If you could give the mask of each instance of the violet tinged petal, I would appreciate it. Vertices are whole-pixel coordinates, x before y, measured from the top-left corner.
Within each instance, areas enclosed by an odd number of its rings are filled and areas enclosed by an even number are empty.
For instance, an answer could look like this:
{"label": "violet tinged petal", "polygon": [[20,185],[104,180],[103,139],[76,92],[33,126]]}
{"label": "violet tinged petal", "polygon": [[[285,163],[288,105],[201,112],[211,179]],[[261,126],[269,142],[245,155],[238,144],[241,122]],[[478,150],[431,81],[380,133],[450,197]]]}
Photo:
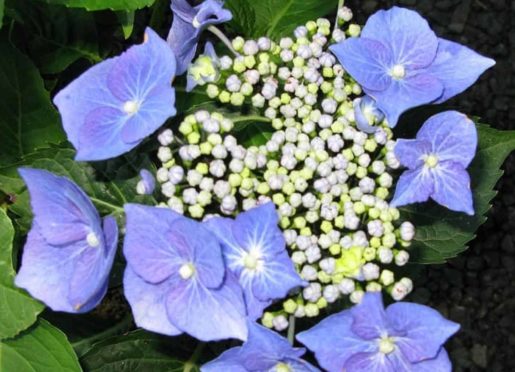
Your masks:
{"label": "violet tinged petal", "polygon": [[[197,12],[196,19],[201,29],[202,29],[210,25],[223,23],[232,20],[232,13],[228,10],[223,8],[224,2],[221,0],[204,0],[201,4],[195,7],[195,9]],[[192,22],[195,23],[195,20]]]}
{"label": "violet tinged petal", "polygon": [[141,180],[138,182],[141,182],[142,187],[143,191],[142,194],[147,195],[148,195],[152,194],[155,188],[155,184],[156,184],[154,175],[149,171],[145,169],[141,169],[140,174]]}
{"label": "violet tinged petal", "polygon": [[392,78],[388,73],[393,64],[392,59],[392,53],[388,45],[382,44],[381,42],[367,38],[349,38],[340,43],[331,46],[330,50],[338,59],[348,73],[361,85],[367,89],[377,91],[383,91],[387,89],[392,82]]}
{"label": "violet tinged petal", "polygon": [[249,372],[243,365],[244,361],[240,356],[241,347],[234,347],[222,353],[217,359],[212,361],[201,366],[200,371],[203,372],[218,372],[222,371],[241,372]]}
{"label": "violet tinged petal", "polygon": [[167,335],[173,336],[183,333],[173,325],[168,318],[166,307],[166,303],[171,286],[170,282],[166,281],[156,284],[149,283],[136,274],[129,264],[125,270],[123,282],[124,284],[124,293],[131,307],[135,322],[137,326],[150,331]]}
{"label": "violet tinged petal", "polygon": [[410,170],[405,171],[400,177],[398,181],[393,199],[390,204],[393,207],[398,207],[410,204],[428,201],[434,190],[434,181],[431,172],[425,169],[425,166],[418,169]]}
{"label": "violet tinged petal", "polygon": [[270,202],[263,205],[251,209],[243,213],[239,214],[236,218],[232,228],[234,236],[238,244],[247,252],[258,251],[266,255],[271,255],[280,253],[285,251],[286,244],[282,232],[278,226],[279,219],[274,204]]}
{"label": "violet tinged petal", "polygon": [[240,246],[236,240],[233,233],[233,226],[235,222],[231,218],[214,217],[204,222],[204,224],[218,239],[221,243],[224,257],[226,261],[226,264],[231,271],[238,277],[239,277],[244,267],[242,262],[242,258],[247,252]]}
{"label": "violet tinged petal", "polygon": [[425,360],[411,365],[411,372],[452,372],[452,364],[447,353],[442,347],[436,358]]}
{"label": "violet tinged petal", "polygon": [[431,152],[437,157],[439,161],[451,161],[460,164],[463,168],[467,168],[475,156],[478,140],[477,131],[475,125],[467,116],[456,111],[446,111],[435,115],[427,120],[417,134],[417,139],[426,141],[431,143]]}
{"label": "violet tinged petal", "polygon": [[80,131],[85,119],[89,113],[101,107],[110,106],[118,106],[119,102],[108,88],[107,83],[107,77],[117,57],[106,60],[92,67],[60,91],[58,92],[53,101],[58,108],[62,121],[63,126],[69,140],[75,148],[79,148]]}
{"label": "violet tinged petal", "polygon": [[303,344],[310,350],[315,353],[316,358],[321,367],[329,371],[342,371],[346,361],[353,355],[357,353],[374,352],[378,349],[376,343],[363,340],[351,330],[353,319],[349,310],[346,310],[330,316],[324,319],[315,326],[306,331],[300,333],[296,336],[297,340]]}
{"label": "violet tinged petal", "polygon": [[69,283],[70,287],[68,297],[70,304],[78,311],[82,309],[95,295],[101,292],[108,282],[110,273],[113,263],[117,248],[118,238],[118,228],[115,218],[109,216],[104,219],[103,228],[105,247],[93,247],[89,246],[78,255],[74,270]]}
{"label": "violet tinged petal", "polygon": [[299,372],[321,372],[321,370],[315,367],[309,363],[303,360],[298,359],[294,359],[286,358],[280,362],[285,363],[292,371]]}
{"label": "violet tinged petal", "polygon": [[208,289],[193,277],[187,280],[177,279],[168,293],[168,297],[166,301],[166,307],[169,319],[179,329],[202,341],[214,341],[232,338],[243,340],[247,339],[246,310],[241,289],[237,280],[228,274],[224,283],[219,289]]}
{"label": "violet tinged petal", "polygon": [[443,89],[442,83],[437,79],[431,75],[427,74],[419,74],[415,75],[407,75],[403,80],[393,80],[391,85],[385,91],[367,90],[365,86],[366,93],[375,99],[380,110],[385,113],[390,127],[395,127],[401,114],[409,109],[425,104],[429,103],[441,96]]}
{"label": "violet tinged petal", "polygon": [[440,351],[443,344],[454,334],[459,330],[460,325],[446,319],[437,311],[429,307],[418,304],[405,302],[403,303],[395,303],[389,306],[386,310],[386,315],[391,326],[403,335],[395,338],[395,343],[401,350],[404,356],[412,363],[414,363],[429,359],[435,358]]}
{"label": "violet tinged petal", "polygon": [[225,274],[225,265],[223,259],[221,246],[215,236],[200,223],[191,219],[181,218],[172,223],[167,237],[170,246],[180,255],[180,265],[189,264],[193,265],[195,271],[195,275],[203,286],[210,289],[221,287]]}
{"label": "violet tinged petal", "polygon": [[[265,256],[263,260],[263,265],[262,269],[258,269],[254,273],[248,269],[243,271],[240,281],[245,282],[250,279],[252,282],[252,292],[257,298],[263,301],[284,298],[293,289],[306,285],[297,272],[292,261],[285,250],[274,256]],[[246,277],[247,275],[251,277],[248,280]]]}
{"label": "violet tinged petal", "polygon": [[395,146],[394,151],[397,158],[403,166],[413,170],[419,167],[424,165],[425,159],[423,158],[431,153],[431,145],[428,141],[420,139],[398,139]]}
{"label": "violet tinged petal", "polygon": [[94,233],[98,239],[102,239],[100,220],[98,213],[86,194],[74,183],[65,177],[57,176],[45,170],[26,168],[19,168],[19,173],[27,185],[30,195],[30,203],[41,233],[49,244],[58,245],[64,245],[85,239],[89,233]]}
{"label": "violet tinged petal", "polygon": [[367,292],[360,303],[350,309],[351,314],[353,318],[352,331],[358,336],[364,339],[368,340],[380,338],[388,329],[388,325],[382,299],[382,292]]}
{"label": "violet tinged petal", "polygon": [[372,98],[368,96],[363,97],[354,100],[353,106],[355,117],[356,124],[359,129],[364,132],[371,134],[376,132],[378,126],[373,124],[380,124],[384,119],[384,115],[378,108],[376,102]]}
{"label": "violet tinged petal", "polygon": [[180,256],[170,245],[168,238],[170,225],[177,220],[185,217],[168,209],[146,206],[135,204],[126,204],[125,209],[127,221],[126,228],[126,232],[123,249],[125,257],[128,263],[137,274],[150,283],[158,283],[168,278],[179,270],[181,263]]}
{"label": "violet tinged petal", "polygon": [[460,164],[449,161],[438,163],[438,165],[433,171],[435,181],[434,188],[431,198],[441,205],[451,210],[467,213],[469,215],[474,215],[473,198],[470,182],[470,178],[466,170]]}
{"label": "violet tinged petal", "polygon": [[403,65],[408,69],[417,69],[425,67],[433,62],[437,53],[438,43],[438,38],[431,29],[427,21],[416,12],[408,9],[396,7],[386,10],[381,10],[372,15],[368,20],[361,33],[361,37],[376,40],[391,48],[393,56],[394,63]]}
{"label": "violet tinged petal", "polygon": [[252,320],[256,320],[262,316],[265,309],[269,307],[273,302],[272,300],[261,300],[255,296],[252,290],[251,286],[252,282],[242,283],[240,280],[240,284],[242,288],[246,306],[248,318]]}
{"label": "violet tinged petal", "polygon": [[444,83],[444,91],[442,96],[434,103],[442,103],[462,92],[475,83],[480,76],[488,69],[495,65],[495,61],[479,54],[469,48],[454,42],[439,38],[439,45],[435,61],[428,67],[428,71]]}
{"label": "violet tinged petal", "polygon": [[343,369],[340,370],[350,371],[383,372],[412,372],[411,365],[399,352],[395,351],[389,354],[375,353],[361,353],[355,354],[346,361]]}

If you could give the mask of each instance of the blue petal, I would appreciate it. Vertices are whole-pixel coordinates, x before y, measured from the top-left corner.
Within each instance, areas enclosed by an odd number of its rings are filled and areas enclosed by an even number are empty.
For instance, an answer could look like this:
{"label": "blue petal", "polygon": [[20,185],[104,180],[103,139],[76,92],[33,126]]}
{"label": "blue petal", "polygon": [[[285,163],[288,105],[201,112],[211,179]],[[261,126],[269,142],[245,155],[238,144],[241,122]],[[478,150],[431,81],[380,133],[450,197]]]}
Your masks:
{"label": "blue petal", "polygon": [[[384,120],[384,115],[377,107],[375,100],[368,96],[364,96],[353,101],[353,106],[357,128],[364,132],[371,134],[376,132],[378,126],[372,124],[378,124]],[[370,123],[370,119],[374,119],[372,123]]]}
{"label": "blue petal", "polygon": [[152,173],[146,169],[142,169],[140,172],[141,181],[143,182],[145,194],[149,195],[152,194],[155,188],[155,179]]}
{"label": "blue petal", "polygon": [[393,207],[400,207],[409,204],[427,201],[434,191],[434,182],[432,174],[424,167],[417,169],[405,171],[398,180],[394,197],[390,204]]}
{"label": "blue petal", "polygon": [[427,155],[431,153],[431,144],[425,140],[414,140],[398,139],[395,145],[394,151],[396,156],[402,165],[410,169],[415,169],[424,165],[424,155]]}
{"label": "blue petal", "polygon": [[440,161],[451,161],[460,164],[463,168],[467,168],[475,155],[478,141],[477,132],[475,125],[467,116],[456,111],[447,111],[435,115],[427,120],[417,134],[417,139],[424,140],[432,144],[431,152],[435,154]]}
{"label": "blue petal", "polygon": [[295,269],[293,263],[285,250],[273,256],[265,257],[262,269],[253,271],[247,269],[242,272],[240,282],[245,283],[252,280],[252,292],[257,298],[263,301],[274,299],[283,299],[292,289],[306,285]]}
{"label": "blue petal", "polygon": [[433,171],[435,181],[434,188],[431,198],[441,205],[454,211],[464,212],[470,215],[474,215],[473,200],[472,191],[470,185],[470,178],[467,172],[460,164],[451,161],[441,162]]}
{"label": "blue petal", "polygon": [[181,330],[202,341],[214,341],[232,338],[243,340],[247,339],[246,310],[240,286],[237,281],[231,275],[227,275],[225,282],[219,289],[208,289],[195,279],[183,280],[179,279],[174,283],[168,294],[166,306],[169,319]]}
{"label": "blue petal", "polygon": [[202,29],[210,25],[218,24],[226,22],[232,20],[232,13],[228,10],[223,8],[224,2],[220,0],[205,0],[199,5],[195,7],[197,14],[196,16],[201,28]]}
{"label": "blue petal", "polygon": [[418,363],[412,364],[411,369],[412,372],[452,372],[452,364],[447,353],[442,347],[436,358],[432,359],[425,360]]}
{"label": "blue petal", "polygon": [[407,75],[403,80],[393,80],[389,88],[383,91],[369,90],[365,89],[366,93],[375,99],[380,110],[384,112],[387,118],[389,127],[395,127],[401,114],[407,110],[421,105],[429,103],[441,96],[443,89],[442,83],[437,79],[431,75],[427,74],[418,74],[416,75]]}
{"label": "blue petal", "polygon": [[116,252],[118,237],[118,229],[116,224],[116,220],[112,217],[106,217],[104,220],[104,230],[106,234],[104,241],[106,242],[105,247],[91,247],[87,246],[77,257],[75,267],[69,283],[70,287],[68,296],[68,300],[76,310],[80,310],[89,300],[102,290],[102,288],[108,280],[110,271]]}
{"label": "blue petal", "polygon": [[92,232],[96,234],[98,238],[102,239],[102,232],[98,213],[85,193],[74,183],[67,178],[55,175],[45,170],[26,168],[20,168],[19,173],[26,183],[29,190],[32,210],[40,227],[40,231],[48,243],[55,245],[64,245],[85,239],[88,233]]}
{"label": "blue petal", "polygon": [[342,371],[345,362],[353,355],[357,353],[372,352],[377,350],[377,344],[362,339],[353,332],[351,328],[353,321],[350,311],[346,310],[328,317],[309,330],[299,333],[296,337],[298,341],[305,345],[308,349],[315,353],[316,358],[320,366],[329,371]]}
{"label": "blue petal", "polygon": [[[263,365],[263,361],[267,359],[275,364],[285,358],[288,357],[295,359],[303,355],[302,351],[299,356],[299,349],[294,349],[287,339],[281,336],[277,333],[254,322],[248,322],[248,337],[241,349],[242,356],[248,356],[245,365],[249,370],[262,370],[267,367]],[[251,355],[260,356],[262,357],[252,360]]]}
{"label": "blue petal", "polygon": [[342,65],[357,82],[364,87],[370,90],[382,91],[386,89],[390,86],[392,79],[388,72],[392,66],[392,56],[390,48],[386,45],[378,41],[365,38],[349,38],[342,42],[331,46],[330,49],[336,56]]}
{"label": "blue petal", "polygon": [[[188,22],[186,22],[178,17],[174,17],[171,29],[167,38],[167,42],[177,58],[177,75],[181,75],[186,72],[190,63],[193,59],[197,50],[197,46],[200,36],[200,30],[195,28]],[[177,2],[179,1],[173,1],[172,5]]]}
{"label": "blue petal", "polygon": [[396,345],[400,348],[404,356],[412,363],[414,363],[429,359],[435,358],[440,351],[443,344],[454,334],[460,329],[459,325],[446,319],[437,311],[429,307],[413,303],[395,303],[386,308],[386,315],[391,326],[403,334],[395,338]]}
{"label": "blue petal", "polygon": [[125,209],[127,221],[126,228],[126,232],[123,250],[128,263],[137,274],[150,283],[158,283],[170,277],[173,273],[177,272],[182,262],[179,255],[170,245],[168,238],[170,225],[177,220],[185,217],[169,209],[145,206],[134,204],[126,204]]}
{"label": "blue petal", "polygon": [[380,10],[370,17],[362,31],[361,37],[376,40],[392,49],[394,63],[403,65],[409,69],[416,69],[425,67],[432,63],[436,56],[438,45],[438,39],[430,27],[427,21],[416,12],[408,9],[396,7],[386,10]]}
{"label": "blue petal", "polygon": [[273,302],[272,300],[261,300],[256,297],[253,292],[251,287],[252,283],[250,282],[246,283],[246,285],[239,282],[242,287],[244,297],[247,311],[248,318],[252,320],[256,320],[262,316],[265,309],[269,307]]}
{"label": "blue petal", "polygon": [[386,319],[381,292],[367,292],[360,303],[349,310],[353,318],[352,331],[358,336],[364,339],[369,340],[380,338],[382,334],[388,330],[388,325]]}
{"label": "blue petal", "polygon": [[443,39],[439,39],[439,46],[435,61],[429,66],[428,71],[444,83],[444,91],[442,96],[435,103],[442,103],[449,99],[462,92],[475,83],[481,74],[496,64],[493,59],[487,58],[466,47],[454,42]]}
{"label": "blue petal", "polygon": [[243,366],[244,360],[240,357],[240,353],[241,347],[233,347],[222,354],[216,359],[200,367],[200,372],[218,372],[222,371],[241,372],[247,372],[248,370]]}
{"label": "blue petal", "polygon": [[355,354],[345,362],[344,368],[340,368],[339,370],[351,371],[376,372],[412,372],[411,365],[408,361],[403,358],[402,354],[397,351],[386,355],[378,352],[374,353],[361,353]]}
{"label": "blue petal", "polygon": [[215,217],[204,222],[205,226],[213,233],[214,233],[222,245],[224,258],[225,258],[228,268],[238,276],[239,276],[244,268],[242,261],[242,257],[246,254],[246,250],[241,247],[234,237],[233,230],[234,220],[227,218]]}
{"label": "blue petal", "polygon": [[273,203],[269,202],[261,206],[252,209],[238,215],[232,228],[234,236],[238,244],[247,252],[255,248],[267,255],[283,252],[286,244],[282,233],[278,226],[278,216]]}
{"label": "blue petal", "polygon": [[157,284],[152,284],[147,282],[137,275],[130,265],[127,265],[124,275],[124,293],[131,307],[135,322],[137,326],[150,331],[167,335],[174,336],[183,333],[173,325],[168,318],[166,307],[166,303],[170,290],[171,284],[167,281]]}
{"label": "blue petal", "polygon": [[281,362],[286,364],[292,371],[299,372],[321,372],[320,370],[304,360],[296,359],[285,358],[285,359],[281,361]]}

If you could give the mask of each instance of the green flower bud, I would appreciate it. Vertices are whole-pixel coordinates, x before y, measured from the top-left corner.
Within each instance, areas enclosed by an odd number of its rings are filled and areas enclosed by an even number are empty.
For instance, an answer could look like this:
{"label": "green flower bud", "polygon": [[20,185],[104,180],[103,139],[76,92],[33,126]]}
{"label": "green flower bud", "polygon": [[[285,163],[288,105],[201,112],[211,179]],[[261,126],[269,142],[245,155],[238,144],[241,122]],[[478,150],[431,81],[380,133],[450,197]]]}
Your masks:
{"label": "green flower bud", "polygon": [[324,67],[322,71],[323,76],[327,78],[330,78],[334,77],[334,72],[332,68],[330,67]]}
{"label": "green flower bud", "polygon": [[356,177],[359,179],[361,179],[367,176],[368,172],[366,168],[359,166],[358,165],[356,172]]}
{"label": "green flower bud", "polygon": [[342,229],[344,227],[345,223],[345,221],[344,216],[337,216],[334,221],[334,224],[337,228]]}
{"label": "green flower bud", "polygon": [[198,219],[203,217],[204,213],[204,208],[198,204],[196,204],[188,207],[188,211],[192,218],[196,218]]}
{"label": "green flower bud", "polygon": [[302,58],[297,56],[293,59],[293,63],[294,67],[299,67],[299,68],[304,66],[305,64],[305,60]]}
{"label": "green flower bud", "polygon": [[200,150],[203,155],[208,155],[211,153],[213,146],[208,142],[204,142],[200,144]]}
{"label": "green flower bud", "polygon": [[[332,91],[333,87],[333,85],[329,82],[325,81],[321,84],[320,89],[323,93],[327,95],[328,94]],[[331,69],[330,69],[331,71],[333,70]]]}
{"label": "green flower bud", "polygon": [[353,208],[355,212],[355,213],[359,215],[364,213],[366,211],[366,207],[365,206],[362,202],[356,202],[355,204],[354,202]]}
{"label": "green flower bud", "polygon": [[253,184],[254,186],[253,180],[249,178],[246,178],[242,180],[241,185],[240,187],[246,190],[250,190],[253,189]]}
{"label": "green flower bud", "polygon": [[348,149],[345,149],[341,152],[342,154],[349,162],[353,160],[354,158],[354,154],[350,148],[346,148]]}
{"label": "green flower bud", "polygon": [[297,308],[298,306],[296,302],[292,299],[289,299],[283,303],[283,307],[286,312],[290,314],[293,314]]}
{"label": "green flower bud", "polygon": [[245,97],[242,93],[232,93],[231,96],[230,101],[232,105],[236,106],[240,106],[244,103]]}
{"label": "green flower bud", "polygon": [[352,37],[357,37],[359,36],[361,32],[361,28],[359,25],[355,24],[350,24],[347,30],[347,33]]}
{"label": "green flower bud", "polygon": [[315,21],[309,21],[306,23],[306,27],[310,33],[315,33],[317,31],[318,27]]}
{"label": "green flower bud", "polygon": [[374,152],[377,148],[377,143],[372,139],[367,139],[365,142],[364,149],[368,152]]}
{"label": "green flower bud", "polygon": [[310,83],[307,88],[308,92],[312,94],[317,94],[319,89],[318,85],[315,83]]}
{"label": "green flower bud", "polygon": [[368,212],[370,218],[373,219],[378,219],[380,215],[380,210],[374,207],[372,208],[370,208]]}
{"label": "green flower bud", "polygon": [[384,269],[382,272],[379,279],[380,283],[381,283],[385,286],[389,286],[395,282],[394,274],[392,271]]}
{"label": "green flower bud", "polygon": [[293,223],[294,227],[298,229],[302,229],[302,228],[306,227],[306,221],[304,217],[298,216],[299,217],[295,217]]}
{"label": "green flower bud", "polygon": [[363,262],[363,247],[352,247],[349,249],[343,250],[340,258],[336,260],[335,273],[339,273],[344,275],[350,277],[358,275]]}
{"label": "green flower bud", "polygon": [[206,91],[207,96],[212,99],[217,98],[220,92],[218,86],[217,86],[213,84],[208,84]]}
{"label": "green flower bud", "polygon": [[379,292],[382,290],[382,286],[379,283],[375,282],[371,282],[367,284],[366,289],[367,292]]}
{"label": "green flower bud", "polygon": [[380,187],[376,189],[375,194],[377,198],[384,200],[388,197],[389,193],[388,189],[387,189],[383,187]]}
{"label": "green flower bud", "polygon": [[273,322],[274,316],[273,314],[269,312],[265,312],[263,315],[263,318],[262,316],[261,321],[263,325],[264,326],[268,328],[273,328]]}
{"label": "green flower bud", "polygon": [[268,63],[270,60],[270,55],[266,53],[260,53],[258,56],[258,58],[259,62]]}
{"label": "green flower bud", "polygon": [[253,91],[253,89],[252,85],[246,82],[244,83],[243,83],[240,89],[240,93],[244,95],[244,96],[248,96],[252,95]]}
{"label": "green flower bud", "polygon": [[246,70],[246,66],[243,59],[239,58],[238,58],[234,60],[233,65],[233,70],[237,73],[241,73],[245,71]]}
{"label": "green flower bud", "polygon": [[198,85],[202,86],[209,82],[213,82],[217,80],[219,76],[219,73],[215,67],[210,56],[200,55],[195,61],[188,69],[188,76],[192,78]]}
{"label": "green flower bud", "polygon": [[307,317],[315,317],[319,315],[319,307],[316,305],[318,304],[309,303],[305,305],[305,312]]}
{"label": "green flower bud", "polygon": [[333,226],[331,222],[326,220],[325,220],[321,223],[320,227],[321,231],[322,231],[327,234],[333,230]]}
{"label": "green flower bud", "polygon": [[396,243],[396,239],[395,234],[391,233],[386,233],[382,238],[382,245],[388,248],[392,248],[394,247]]}
{"label": "green flower bud", "polygon": [[205,163],[198,163],[195,168],[196,171],[203,175],[204,175],[208,174],[209,170],[209,168],[207,164]]}
{"label": "green flower bud", "polygon": [[277,193],[272,196],[272,199],[275,205],[280,206],[285,203],[285,196],[281,193]]}
{"label": "green flower bud", "polygon": [[197,132],[193,132],[187,135],[187,142],[190,144],[198,144],[200,140],[200,134]]}
{"label": "green flower bud", "polygon": [[214,146],[222,143],[222,137],[218,134],[216,133],[212,133],[208,135],[207,140],[208,142]]}
{"label": "green flower bud", "polygon": [[200,206],[204,207],[209,204],[210,204],[212,200],[212,196],[210,192],[203,190],[201,190],[197,198],[197,200]]}
{"label": "green flower bud", "polygon": [[349,163],[346,169],[347,174],[350,176],[356,174],[358,167],[355,163]]}
{"label": "green flower bud", "polygon": [[282,229],[286,229],[290,227],[291,222],[289,218],[287,217],[282,217],[280,221],[280,225]]}
{"label": "green flower bud", "polygon": [[232,44],[233,48],[237,51],[242,51],[245,41],[242,37],[238,36],[232,40]]}
{"label": "green flower bud", "polygon": [[306,227],[308,226],[305,227],[301,229],[300,230],[299,234],[303,236],[311,236],[312,234],[310,227]]}
{"label": "green flower bud", "polygon": [[321,283],[325,283],[326,284],[331,282],[331,276],[323,271],[319,271],[317,275],[318,279]]}
{"label": "green flower bud", "polygon": [[238,174],[233,174],[230,174],[228,180],[231,187],[236,188],[240,186],[242,181],[242,177]]}
{"label": "green flower bud", "polygon": [[231,98],[231,93],[225,90],[224,90],[219,94],[218,99],[219,99],[221,103],[226,103],[230,102]]}
{"label": "green flower bud", "polygon": [[291,195],[296,192],[296,189],[293,183],[289,182],[287,182],[283,185],[282,190],[286,195]]}
{"label": "green flower bud", "polygon": [[183,121],[179,126],[179,132],[186,136],[191,133],[193,132],[193,128],[192,124],[186,121]]}
{"label": "green flower bud", "polygon": [[283,104],[289,104],[291,101],[291,96],[287,93],[282,93],[280,98],[280,102]]}
{"label": "green flower bud", "polygon": [[372,247],[368,247],[363,250],[363,256],[366,261],[371,261],[375,259],[376,255],[376,249]]}
{"label": "green flower bud", "polygon": [[369,242],[370,246],[377,249],[378,248],[381,246],[381,239],[378,237],[372,237]]}
{"label": "green flower bud", "polygon": [[319,299],[316,304],[319,309],[321,309],[326,308],[328,304],[326,299],[323,297],[319,298]]}
{"label": "green flower bud", "polygon": [[244,58],[244,62],[245,66],[249,69],[251,69],[255,66],[256,62],[256,60],[254,56],[245,56]]}
{"label": "green flower bud", "polygon": [[265,195],[269,193],[270,192],[270,188],[268,184],[265,182],[261,182],[258,186],[256,191],[260,194],[263,195]]}

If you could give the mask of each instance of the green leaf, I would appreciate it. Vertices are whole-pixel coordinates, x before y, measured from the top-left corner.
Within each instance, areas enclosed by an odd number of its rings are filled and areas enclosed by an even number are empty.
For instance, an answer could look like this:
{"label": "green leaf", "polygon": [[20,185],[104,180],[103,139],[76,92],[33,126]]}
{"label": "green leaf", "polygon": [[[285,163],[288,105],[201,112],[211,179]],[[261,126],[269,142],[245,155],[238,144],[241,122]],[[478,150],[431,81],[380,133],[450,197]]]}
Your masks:
{"label": "green leaf", "polygon": [[150,168],[150,162],[148,158],[135,153],[129,153],[119,158],[104,162],[94,163],[94,167],[87,163],[73,161],[75,150],[55,146],[50,148],[42,149],[23,158],[23,160],[14,165],[0,169],[0,190],[15,197],[15,202],[10,207],[11,211],[20,217],[17,221],[23,230],[30,228],[31,214],[28,199],[28,194],[22,182],[17,173],[17,168],[21,166],[29,166],[34,168],[45,169],[59,175],[66,176],[75,182],[89,195],[93,202],[102,214],[113,214],[117,217],[123,216],[123,205],[128,202],[148,204],[155,204],[153,196],[141,196],[136,193],[136,186],[139,179],[138,171],[143,167]]}
{"label": "green leaf", "polygon": [[57,4],[64,5],[68,7],[77,8],[84,8],[90,11],[99,10],[111,9],[112,10],[123,10],[127,11],[139,9],[150,6],[156,1],[154,0],[37,0],[51,4]]}
{"label": "green leaf", "polygon": [[411,261],[419,263],[441,263],[467,249],[466,244],[474,238],[477,228],[486,221],[485,215],[491,207],[491,201],[496,194],[494,187],[503,173],[500,168],[506,158],[515,148],[515,131],[499,131],[482,124],[478,124],[479,145],[475,159],[469,168],[474,199],[475,216],[469,216],[463,213],[452,212],[434,203],[428,203],[418,204],[402,209],[403,219],[412,222],[416,228],[416,236],[411,248]]}
{"label": "green leaf", "polygon": [[14,338],[0,342],[0,371],[11,372],[9,371],[24,372],[80,372],[81,368],[71,346],[63,333],[44,320],[40,319],[37,324],[33,327]]}
{"label": "green leaf", "polygon": [[[38,314],[43,310],[44,306],[40,303],[33,299],[24,291],[18,288],[14,284],[14,279],[15,273],[12,263],[12,247],[14,235],[14,229],[4,210],[0,209],[0,339],[10,338],[15,336],[32,325],[37,319]],[[1,371],[5,370],[0,368]]]}
{"label": "green leaf", "polygon": [[10,11],[14,12],[17,23],[14,32],[14,39],[20,34],[20,43],[27,46],[27,52],[43,74],[58,74],[78,59],[84,58],[93,63],[100,62],[97,29],[93,15],[82,9],[69,9],[63,6],[53,6],[26,0],[10,1]]}
{"label": "green leaf", "polygon": [[63,140],[64,136],[58,115],[51,103],[48,93],[44,88],[42,80],[37,70],[30,60],[16,49],[4,42],[0,42],[0,91],[4,92],[0,105],[0,148],[2,148],[2,159],[0,163],[5,164],[9,161],[13,161],[17,159],[39,147],[45,146],[50,142]]}
{"label": "green leaf", "polygon": [[122,336],[111,338],[96,344],[80,359],[85,372],[112,372],[153,371],[161,371],[178,372],[187,371],[189,366],[189,371],[199,371],[199,367],[192,363],[186,366],[192,353],[187,346],[187,340],[183,337],[179,337],[169,338],[139,330]]}
{"label": "green leaf", "polygon": [[4,8],[4,0],[0,0],[0,29],[3,25]]}
{"label": "green leaf", "polygon": [[133,11],[128,12],[124,11],[120,11],[115,13],[121,25],[123,33],[125,39],[127,39],[132,35],[134,27],[134,24],[135,12]]}
{"label": "green leaf", "polygon": [[226,5],[233,13],[234,17],[230,24],[235,31],[246,37],[257,37],[265,35],[274,38],[289,35],[297,26],[302,25],[310,20],[314,20],[336,10],[338,4],[338,0],[263,0],[259,1],[251,0],[227,0]]}

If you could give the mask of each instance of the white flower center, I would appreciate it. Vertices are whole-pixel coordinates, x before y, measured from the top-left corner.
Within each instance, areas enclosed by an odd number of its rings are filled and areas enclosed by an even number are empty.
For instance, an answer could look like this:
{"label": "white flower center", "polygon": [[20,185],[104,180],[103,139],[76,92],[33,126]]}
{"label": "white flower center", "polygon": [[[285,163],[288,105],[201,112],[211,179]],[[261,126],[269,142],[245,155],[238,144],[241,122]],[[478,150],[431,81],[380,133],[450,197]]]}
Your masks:
{"label": "white flower center", "polygon": [[201,25],[196,16],[195,16],[192,21],[192,23],[193,27],[198,28],[196,29],[200,28]]}
{"label": "white flower center", "polygon": [[246,269],[254,271],[255,270],[259,270],[263,263],[261,259],[260,249],[256,248],[252,248],[248,252],[244,254],[243,259],[243,263]]}
{"label": "white flower center", "polygon": [[281,362],[276,365],[275,366],[275,372],[292,372],[292,369],[286,364]]}
{"label": "white flower center", "polygon": [[425,165],[430,168],[435,168],[438,164],[439,161],[437,156],[433,154],[429,154],[425,159]]}
{"label": "white flower center", "polygon": [[394,340],[386,335],[387,336],[382,336],[380,340],[379,341],[379,351],[383,354],[389,354],[395,350],[395,344]]}
{"label": "white flower center", "polygon": [[139,109],[140,107],[140,103],[137,101],[132,100],[124,103],[123,108],[123,110],[126,114],[131,115],[135,114]]}
{"label": "white flower center", "polygon": [[89,232],[86,238],[86,239],[89,246],[94,248],[99,246],[100,244],[100,242],[97,236],[94,232]]}
{"label": "white flower center", "polygon": [[395,79],[399,80],[404,78],[406,75],[406,71],[404,66],[400,64],[395,64],[390,71],[390,75]]}
{"label": "white flower center", "polygon": [[189,263],[182,265],[179,270],[179,275],[180,275],[182,279],[186,280],[191,278],[194,274],[195,272],[195,268],[193,264]]}

